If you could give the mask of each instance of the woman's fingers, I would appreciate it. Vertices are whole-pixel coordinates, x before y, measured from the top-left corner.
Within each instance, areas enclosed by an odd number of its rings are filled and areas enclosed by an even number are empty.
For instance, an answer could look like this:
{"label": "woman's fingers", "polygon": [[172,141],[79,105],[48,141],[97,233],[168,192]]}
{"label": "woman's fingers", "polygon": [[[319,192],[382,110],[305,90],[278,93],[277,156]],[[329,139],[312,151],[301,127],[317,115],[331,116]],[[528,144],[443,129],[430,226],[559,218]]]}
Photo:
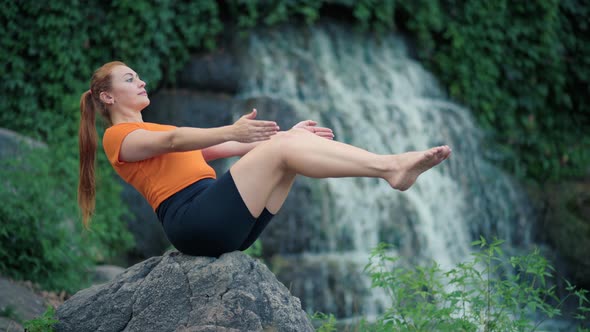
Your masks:
{"label": "woman's fingers", "polygon": [[330,139],[334,139],[334,135],[331,133],[317,133],[315,134],[323,138]]}
{"label": "woman's fingers", "polygon": [[[241,128],[239,137],[239,141],[244,142],[253,142],[267,140],[272,136],[278,133],[280,129],[275,121],[255,120],[255,118],[257,113],[255,109],[249,114],[245,115],[236,123]],[[323,138],[329,139],[333,139],[334,135],[332,129],[324,127],[318,127],[316,121],[310,120],[305,120],[296,124],[293,128],[300,128],[305,129]]]}
{"label": "woman's fingers", "polygon": [[330,128],[320,127],[313,127],[313,129],[316,133],[321,132],[327,132],[332,133],[332,130]]}
{"label": "woman's fingers", "polygon": [[296,124],[293,128],[305,128],[309,126],[313,126],[317,125],[317,122],[312,120],[305,120]]}
{"label": "woman's fingers", "polygon": [[334,137],[333,131],[329,128],[323,127],[319,127],[309,126],[311,127],[306,127],[306,129],[319,136],[325,138],[329,139],[333,139]]}
{"label": "woman's fingers", "polygon": [[278,131],[279,127],[276,122],[272,121],[253,120],[251,120],[252,125],[256,126],[257,127],[269,127],[276,128]]}
{"label": "woman's fingers", "polygon": [[325,131],[323,131],[319,130],[321,131],[316,131],[315,134],[318,135],[328,137],[328,136],[333,137],[334,137],[334,135],[332,131],[331,130]]}
{"label": "woman's fingers", "polygon": [[255,109],[253,109],[250,113],[243,115],[242,118],[253,119],[257,116],[257,110]]}
{"label": "woman's fingers", "polygon": [[256,123],[252,123],[252,127],[251,128],[253,132],[258,133],[276,133],[280,130],[279,126],[275,123],[274,122],[258,123],[258,121],[254,122]]}
{"label": "woman's fingers", "polygon": [[331,129],[330,128],[322,127],[317,127],[317,122],[312,120],[304,120],[296,124],[293,128],[301,128],[309,131],[321,137],[328,139],[333,139],[334,135]]}
{"label": "woman's fingers", "polygon": [[275,122],[269,121],[250,120],[244,124],[246,125],[243,132],[242,131],[241,140],[243,142],[254,142],[264,140],[268,140],[272,136],[276,134],[279,130],[278,126]]}
{"label": "woman's fingers", "polygon": [[249,136],[249,137],[242,142],[247,143],[248,143],[260,141],[269,140],[272,136],[276,134],[277,133],[260,133],[258,134]]}

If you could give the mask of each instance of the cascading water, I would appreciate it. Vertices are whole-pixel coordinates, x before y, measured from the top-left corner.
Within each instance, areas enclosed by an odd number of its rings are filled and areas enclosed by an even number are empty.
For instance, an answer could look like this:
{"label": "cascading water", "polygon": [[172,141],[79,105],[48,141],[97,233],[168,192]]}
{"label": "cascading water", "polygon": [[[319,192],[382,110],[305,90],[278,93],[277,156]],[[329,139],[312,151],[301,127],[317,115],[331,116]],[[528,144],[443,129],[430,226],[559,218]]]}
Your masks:
{"label": "cascading water", "polygon": [[[247,47],[245,82],[240,94],[241,98],[271,98],[289,104],[300,118],[318,120],[321,125],[332,128],[338,140],[378,153],[399,153],[448,143],[453,149],[453,157],[422,175],[411,189],[405,192],[393,191],[385,181],[370,178],[356,179],[301,179],[313,200],[313,205],[295,208],[309,210],[306,224],[283,235],[280,264],[275,273],[302,301],[306,310],[335,313],[339,317],[350,317],[357,314],[370,315],[380,312],[387,304],[379,291],[371,291],[369,282],[362,271],[371,250],[383,241],[393,244],[397,253],[412,262],[434,259],[445,269],[469,257],[470,243],[481,234],[487,237],[497,236],[514,247],[530,244],[527,201],[518,186],[504,173],[484,158],[484,137],[474,123],[468,110],[448,100],[433,76],[408,55],[404,41],[398,36],[383,36],[377,38],[336,25],[325,25],[320,27],[296,29],[290,28],[250,35]],[[289,243],[295,241],[304,227],[316,232],[297,250],[289,250]],[[276,220],[272,226],[276,229],[290,227],[285,220]],[[264,109],[259,109],[259,117],[264,118]]]}

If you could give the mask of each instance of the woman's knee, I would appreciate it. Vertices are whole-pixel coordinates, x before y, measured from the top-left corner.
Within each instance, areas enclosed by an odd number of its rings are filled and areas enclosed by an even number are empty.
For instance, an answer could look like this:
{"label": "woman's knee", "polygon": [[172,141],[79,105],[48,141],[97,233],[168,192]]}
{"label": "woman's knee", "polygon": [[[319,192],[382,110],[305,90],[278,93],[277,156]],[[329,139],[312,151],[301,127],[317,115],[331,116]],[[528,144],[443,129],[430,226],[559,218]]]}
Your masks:
{"label": "woman's knee", "polygon": [[280,144],[291,144],[299,142],[302,137],[309,135],[313,135],[313,134],[306,130],[301,128],[293,128],[287,131],[280,132],[274,136],[272,137]]}
{"label": "woman's knee", "polygon": [[311,134],[311,132],[303,128],[293,128],[285,132],[298,135],[304,135]]}
{"label": "woman's knee", "polygon": [[294,149],[300,142],[303,137],[311,133],[305,129],[299,128],[294,128],[287,131],[280,132],[271,138],[271,142],[279,154],[288,153]]}

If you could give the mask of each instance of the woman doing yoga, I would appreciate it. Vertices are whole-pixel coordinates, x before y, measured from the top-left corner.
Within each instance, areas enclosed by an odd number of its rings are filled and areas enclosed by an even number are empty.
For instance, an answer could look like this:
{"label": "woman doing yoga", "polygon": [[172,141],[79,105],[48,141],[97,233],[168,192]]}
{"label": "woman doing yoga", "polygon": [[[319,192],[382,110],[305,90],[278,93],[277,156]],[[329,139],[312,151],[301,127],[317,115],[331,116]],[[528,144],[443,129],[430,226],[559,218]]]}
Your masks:
{"label": "woman doing yoga", "polygon": [[[81,96],[81,115],[79,135],[80,155],[80,178],[78,190],[78,200],[82,213],[84,224],[87,228],[95,206],[95,190],[94,167],[98,139],[95,124],[95,113],[99,111],[109,126],[104,133],[103,147],[108,159],[117,173],[144,196],[156,213],[168,238],[174,247],[185,254],[200,256],[216,256],[236,250],[245,250],[255,241],[284,203],[297,174],[314,178],[343,177],[376,177],[387,181],[393,189],[406,190],[415,182],[419,175],[449,157],[452,150],[447,146],[435,147],[424,151],[385,155],[378,155],[350,145],[334,141],[331,129],[318,126],[313,120],[302,121],[289,130],[281,132],[275,122],[256,120],[256,109],[230,125],[213,128],[201,128],[179,127],[143,122],[141,111],[150,104],[144,83],[133,70],[121,62],[109,62],[96,70],[91,80],[90,89]],[[218,177],[206,161],[235,156],[242,156],[226,173]]]}

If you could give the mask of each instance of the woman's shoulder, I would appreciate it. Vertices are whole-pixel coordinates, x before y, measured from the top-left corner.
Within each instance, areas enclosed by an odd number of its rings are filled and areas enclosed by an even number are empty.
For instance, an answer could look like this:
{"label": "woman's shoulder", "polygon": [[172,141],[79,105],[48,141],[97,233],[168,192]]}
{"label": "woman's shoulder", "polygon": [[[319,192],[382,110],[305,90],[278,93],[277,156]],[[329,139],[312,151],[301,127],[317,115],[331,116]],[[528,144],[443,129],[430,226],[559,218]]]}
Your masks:
{"label": "woman's shoulder", "polygon": [[112,126],[107,127],[105,131],[114,131],[123,130],[129,128],[141,128],[143,124],[144,123],[136,122],[123,122],[125,123],[121,123],[110,125]]}
{"label": "woman's shoulder", "polygon": [[159,130],[157,131],[164,130],[171,130],[177,128],[176,126],[163,124],[153,123],[147,122],[143,122],[144,128],[148,129],[149,130]]}
{"label": "woman's shoulder", "polygon": [[158,131],[169,130],[176,128],[176,126],[147,122],[123,122],[125,123],[120,123],[113,125],[109,127],[105,130],[105,135],[107,132],[126,131],[138,129],[142,129]]}
{"label": "woman's shoulder", "polygon": [[115,124],[107,128],[106,129],[103,136],[103,146],[119,146],[126,136],[132,132],[141,129],[151,131],[167,131],[172,130],[176,128],[175,126],[158,124],[157,123],[141,122],[127,122]]}
{"label": "woman's shoulder", "polygon": [[164,125],[155,123],[143,122],[125,122],[112,125],[105,130],[102,141],[103,143],[103,147],[112,164],[118,164],[118,158],[121,145],[127,135],[136,130],[141,129],[151,131],[166,131],[173,130],[176,126]]}

